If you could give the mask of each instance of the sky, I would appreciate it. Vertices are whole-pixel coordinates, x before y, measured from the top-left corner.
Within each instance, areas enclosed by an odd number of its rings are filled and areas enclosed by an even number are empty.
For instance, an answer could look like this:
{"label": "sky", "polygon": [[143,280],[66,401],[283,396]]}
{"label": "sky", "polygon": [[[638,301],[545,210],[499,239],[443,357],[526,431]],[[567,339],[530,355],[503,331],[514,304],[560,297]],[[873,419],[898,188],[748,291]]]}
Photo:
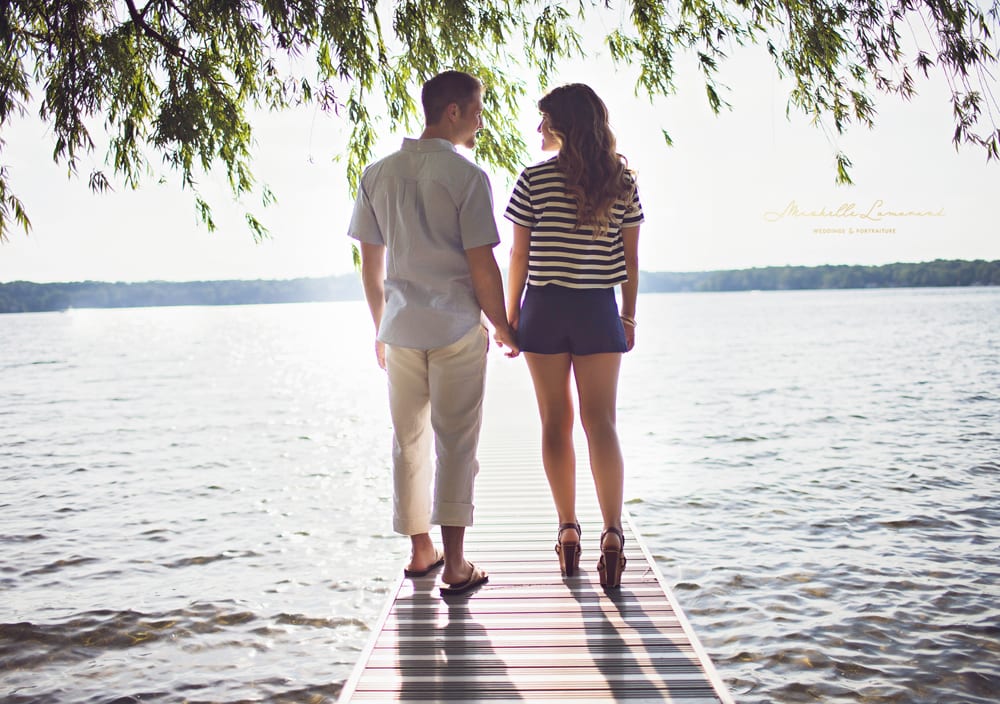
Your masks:
{"label": "sky", "polygon": [[[1000,259],[1000,233],[995,214],[1000,185],[1000,163],[986,161],[984,150],[968,146],[955,149],[948,86],[941,80],[918,83],[919,96],[910,102],[879,95],[875,129],[853,126],[846,136],[833,135],[794,111],[786,117],[788,89],[760,48],[735,51],[720,73],[732,108],[715,117],[708,107],[703,85],[689,65],[680,67],[677,95],[655,101],[634,94],[634,70],[616,70],[601,52],[566,66],[550,83],[588,82],[608,105],[619,148],[636,171],[646,219],[640,234],[640,267],[647,271],[700,271],[786,265],[878,264],[946,259]],[[52,133],[33,113],[5,130],[6,147],[0,154],[14,192],[23,200],[33,224],[30,234],[11,228],[9,242],[0,243],[0,282],[14,281],[280,279],[336,275],[353,271],[347,229],[352,203],[342,164],[335,159],[347,143],[342,119],[312,107],[279,113],[260,113],[253,120],[257,143],[254,173],[276,193],[278,202],[264,209],[257,203],[234,204],[222,171],[205,176],[200,185],[213,208],[218,230],[211,233],[198,221],[193,197],[169,171],[167,183],[148,182],[135,192],[118,184],[114,193],[93,194],[85,181],[92,168],[104,168],[102,150],[83,158],[77,178],[52,161]],[[496,258],[505,266],[512,233],[502,215],[514,179],[507,174],[490,172],[501,239]],[[533,79],[520,117],[532,164],[549,156],[540,151]],[[836,151],[844,150],[853,161],[853,186],[836,185]],[[242,217],[245,208],[253,211],[269,229],[272,237],[256,244]],[[384,124],[375,153],[380,157],[397,148],[404,134],[390,134]],[[668,148],[660,132],[668,129],[675,145]]]}

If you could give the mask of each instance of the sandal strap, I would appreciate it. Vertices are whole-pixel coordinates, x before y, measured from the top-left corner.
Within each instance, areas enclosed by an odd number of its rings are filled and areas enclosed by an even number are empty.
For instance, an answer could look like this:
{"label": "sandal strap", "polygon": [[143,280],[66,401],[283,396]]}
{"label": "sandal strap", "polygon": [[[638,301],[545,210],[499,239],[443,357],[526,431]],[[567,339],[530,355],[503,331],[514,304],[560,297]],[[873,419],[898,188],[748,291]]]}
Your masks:
{"label": "sandal strap", "polygon": [[558,530],[557,539],[561,536],[562,532],[569,529],[575,529],[578,535],[582,536],[582,532],[579,524],[577,523],[568,522],[559,524]]}
{"label": "sandal strap", "polygon": [[625,541],[625,537],[622,530],[617,527],[613,526],[602,531],[600,539],[600,544],[604,545],[603,544],[604,539],[608,533],[612,533],[618,536],[620,540],[622,548],[624,547]]}

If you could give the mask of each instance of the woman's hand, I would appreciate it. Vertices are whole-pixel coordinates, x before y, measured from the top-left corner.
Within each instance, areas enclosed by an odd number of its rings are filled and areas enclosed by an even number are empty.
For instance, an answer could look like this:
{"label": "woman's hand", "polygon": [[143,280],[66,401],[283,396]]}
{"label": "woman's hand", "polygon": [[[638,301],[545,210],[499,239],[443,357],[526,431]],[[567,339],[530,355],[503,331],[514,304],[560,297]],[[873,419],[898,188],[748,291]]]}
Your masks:
{"label": "woman's hand", "polygon": [[626,351],[631,351],[635,345],[636,319],[631,315],[621,314],[620,318],[625,335],[626,345]]}

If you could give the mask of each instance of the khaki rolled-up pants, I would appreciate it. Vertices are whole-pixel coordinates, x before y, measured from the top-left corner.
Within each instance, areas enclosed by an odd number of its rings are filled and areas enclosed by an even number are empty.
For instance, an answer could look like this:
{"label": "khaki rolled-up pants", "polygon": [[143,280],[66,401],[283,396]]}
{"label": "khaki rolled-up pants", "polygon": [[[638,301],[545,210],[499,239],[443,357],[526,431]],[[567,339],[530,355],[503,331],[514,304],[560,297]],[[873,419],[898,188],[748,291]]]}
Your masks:
{"label": "khaki rolled-up pants", "polygon": [[[394,504],[393,527],[397,533],[410,536],[429,532],[431,525],[472,526],[474,481],[479,468],[476,456],[482,417],[488,334],[483,326],[478,325],[456,342],[444,347],[426,350],[386,345],[390,411],[394,429],[393,442]],[[431,437],[437,462],[431,464]]]}

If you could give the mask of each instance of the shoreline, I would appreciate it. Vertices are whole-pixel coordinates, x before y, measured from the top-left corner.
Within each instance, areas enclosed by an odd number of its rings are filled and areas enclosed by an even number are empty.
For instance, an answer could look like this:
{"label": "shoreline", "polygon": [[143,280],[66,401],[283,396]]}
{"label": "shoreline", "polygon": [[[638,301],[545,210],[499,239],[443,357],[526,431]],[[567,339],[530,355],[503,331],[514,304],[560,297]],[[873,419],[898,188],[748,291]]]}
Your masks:
{"label": "shoreline", "polygon": [[[96,281],[38,283],[27,281],[0,282],[0,313],[17,313],[63,311],[71,309],[239,305],[364,300],[360,277],[356,272],[326,277],[277,280],[253,280],[112,282]],[[899,288],[923,288],[1000,286],[1000,260],[937,260],[923,263],[899,263],[875,266],[844,265],[802,266],[785,266],[701,272],[640,272],[640,293],[672,293]]]}

